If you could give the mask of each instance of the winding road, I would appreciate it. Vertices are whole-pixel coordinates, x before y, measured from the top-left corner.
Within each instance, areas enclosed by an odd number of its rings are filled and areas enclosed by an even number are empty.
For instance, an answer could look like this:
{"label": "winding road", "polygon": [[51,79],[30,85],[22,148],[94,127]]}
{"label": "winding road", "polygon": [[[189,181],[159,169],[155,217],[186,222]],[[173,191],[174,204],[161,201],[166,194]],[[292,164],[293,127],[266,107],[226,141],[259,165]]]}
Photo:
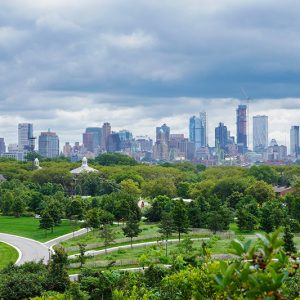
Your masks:
{"label": "winding road", "polygon": [[44,263],[47,264],[51,255],[53,246],[61,242],[86,233],[87,229],[84,228],[74,232],[75,233],[70,233],[59,237],[44,243],[39,242],[35,240],[15,235],[10,234],[0,233],[0,241],[8,244],[15,248],[19,252],[19,257],[17,261],[16,260],[16,265],[20,265],[26,262],[43,260]]}
{"label": "winding road", "polygon": [[18,265],[20,265],[26,262],[32,261],[36,261],[43,260],[45,264],[46,263],[48,262],[50,254],[50,249],[45,245],[44,244],[37,241],[31,239],[18,236],[9,234],[0,233],[0,241],[1,241],[10,245],[17,249],[19,253],[19,257],[16,263]]}

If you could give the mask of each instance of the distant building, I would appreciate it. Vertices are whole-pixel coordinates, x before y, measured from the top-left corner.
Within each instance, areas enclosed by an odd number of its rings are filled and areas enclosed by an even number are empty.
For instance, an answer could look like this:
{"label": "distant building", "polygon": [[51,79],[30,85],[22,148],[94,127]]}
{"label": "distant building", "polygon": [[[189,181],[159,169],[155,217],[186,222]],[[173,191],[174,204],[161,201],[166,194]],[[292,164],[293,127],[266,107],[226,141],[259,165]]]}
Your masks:
{"label": "distant building", "polygon": [[184,137],[184,134],[170,134],[169,149],[170,147],[170,159],[173,160],[183,160],[187,159],[188,153],[188,139]]}
{"label": "distant building", "polygon": [[200,149],[202,147],[206,147],[208,143],[207,142],[207,125],[206,112],[200,112],[199,117],[193,116],[191,117],[189,123],[189,141],[195,144],[195,149],[196,151]]}
{"label": "distant building", "polygon": [[18,147],[20,151],[26,150],[29,151],[33,151],[35,147],[35,139],[33,136],[33,124],[29,123],[22,123],[18,124]]}
{"label": "distant building", "polygon": [[247,106],[245,105],[239,105],[236,112],[237,121],[236,126],[237,124],[237,142],[238,152],[242,154],[244,154],[247,150],[248,146],[247,145]]}
{"label": "distant building", "polygon": [[41,133],[38,140],[39,150],[39,154],[44,157],[53,158],[58,157],[59,155],[59,139],[56,133],[49,130],[46,132],[41,132]]}
{"label": "distant building", "polygon": [[147,136],[138,136],[140,137],[136,137],[136,142],[138,143],[139,151],[146,152],[151,152],[152,150],[153,144],[153,140]]}
{"label": "distant building", "polygon": [[121,141],[119,136],[118,133],[114,133],[114,132],[108,136],[107,145],[107,151],[110,152],[115,152],[120,151],[120,149]]}
{"label": "distant building", "polygon": [[100,148],[102,139],[102,128],[98,127],[88,127],[87,129],[86,127],[85,133],[87,133],[92,134],[93,138],[92,146],[91,149],[93,149],[88,151],[96,152]]}
{"label": "distant building", "polygon": [[92,152],[94,152],[94,134],[89,132],[85,132],[87,133],[83,133],[83,144],[86,150]]}
{"label": "distant building", "polygon": [[120,130],[118,133],[119,136],[121,141],[129,141],[133,140],[133,136],[131,132],[127,130]]}
{"label": "distant building", "polygon": [[170,127],[169,127],[165,124],[164,124],[160,127],[156,127],[156,142],[153,148],[153,158],[156,160],[169,160],[169,151],[170,131]]}
{"label": "distant building", "polygon": [[257,115],[258,116],[253,116],[253,150],[256,152],[262,153],[268,146],[268,118],[267,116],[263,116]]}
{"label": "distant building", "polygon": [[291,156],[297,158],[299,154],[299,126],[292,126],[290,130],[290,152]]}
{"label": "distant building", "polygon": [[66,157],[70,157],[72,152],[72,147],[69,142],[66,142],[63,148],[63,155]]}
{"label": "distant building", "polygon": [[224,125],[225,124],[220,122],[218,127],[215,128],[215,147],[221,149],[225,152],[226,152],[226,150],[228,142],[228,134],[227,127]]}
{"label": "distant building", "polygon": [[4,138],[0,138],[0,154],[7,152],[6,151],[6,147],[5,143]]}
{"label": "distant building", "polygon": [[103,124],[102,129],[101,147],[103,150],[108,151],[108,138],[111,133],[111,127],[110,123],[107,122]]}

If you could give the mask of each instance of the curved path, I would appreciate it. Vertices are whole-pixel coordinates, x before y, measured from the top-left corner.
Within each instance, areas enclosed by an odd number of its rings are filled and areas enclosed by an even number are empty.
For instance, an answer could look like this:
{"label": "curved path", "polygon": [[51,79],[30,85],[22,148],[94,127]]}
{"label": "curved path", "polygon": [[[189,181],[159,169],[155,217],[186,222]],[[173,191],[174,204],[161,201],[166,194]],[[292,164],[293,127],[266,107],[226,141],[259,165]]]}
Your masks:
{"label": "curved path", "polygon": [[9,234],[0,233],[0,241],[1,241],[10,245],[11,245],[17,249],[19,253],[19,258],[15,264],[20,265],[26,262],[31,261],[36,261],[43,260],[45,264],[46,263],[48,262],[50,254],[50,249],[45,245],[44,244],[37,241],[31,239],[18,236]]}
{"label": "curved path", "polygon": [[[145,242],[132,244],[133,245],[129,244],[112,247],[106,249],[96,250],[90,250],[85,252],[85,256],[93,256],[105,254],[122,249],[128,249],[133,248],[146,246],[151,245],[155,245],[160,243],[163,244],[165,243],[165,240],[163,240],[158,242],[156,241]],[[193,238],[190,240],[195,241],[206,241],[210,239],[208,238]],[[180,241],[177,239],[172,239],[168,240],[168,244],[177,243]],[[76,254],[68,256],[68,258],[75,258],[80,255],[78,254]]]}

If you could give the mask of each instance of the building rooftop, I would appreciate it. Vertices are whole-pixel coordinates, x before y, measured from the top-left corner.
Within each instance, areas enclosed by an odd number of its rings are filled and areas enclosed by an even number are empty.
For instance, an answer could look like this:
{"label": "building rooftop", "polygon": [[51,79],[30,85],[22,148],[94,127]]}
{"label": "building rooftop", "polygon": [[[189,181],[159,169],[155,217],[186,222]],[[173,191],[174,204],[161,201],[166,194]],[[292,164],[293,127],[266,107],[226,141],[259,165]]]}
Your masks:
{"label": "building rooftop", "polygon": [[83,157],[82,161],[82,165],[79,167],[70,171],[72,174],[77,175],[84,172],[97,172],[99,171],[95,169],[88,166],[87,158],[85,157]]}

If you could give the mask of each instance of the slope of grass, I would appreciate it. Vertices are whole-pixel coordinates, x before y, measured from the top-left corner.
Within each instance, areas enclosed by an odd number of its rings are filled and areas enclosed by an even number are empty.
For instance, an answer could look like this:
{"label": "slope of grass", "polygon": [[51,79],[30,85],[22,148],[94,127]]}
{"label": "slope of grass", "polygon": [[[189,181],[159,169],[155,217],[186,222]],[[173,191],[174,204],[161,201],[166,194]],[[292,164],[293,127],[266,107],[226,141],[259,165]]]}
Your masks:
{"label": "slope of grass", "polygon": [[22,217],[18,218],[7,216],[0,216],[0,233],[5,233],[17,235],[33,239],[42,242],[44,242],[65,234],[69,233],[75,230],[79,229],[79,225],[75,226],[67,220],[63,220],[59,226],[55,226],[52,234],[49,230],[46,235],[45,230],[39,229],[39,220],[32,217]]}
{"label": "slope of grass", "polygon": [[0,242],[0,270],[7,266],[10,263],[15,263],[18,258],[18,253],[16,249],[2,242]]}

